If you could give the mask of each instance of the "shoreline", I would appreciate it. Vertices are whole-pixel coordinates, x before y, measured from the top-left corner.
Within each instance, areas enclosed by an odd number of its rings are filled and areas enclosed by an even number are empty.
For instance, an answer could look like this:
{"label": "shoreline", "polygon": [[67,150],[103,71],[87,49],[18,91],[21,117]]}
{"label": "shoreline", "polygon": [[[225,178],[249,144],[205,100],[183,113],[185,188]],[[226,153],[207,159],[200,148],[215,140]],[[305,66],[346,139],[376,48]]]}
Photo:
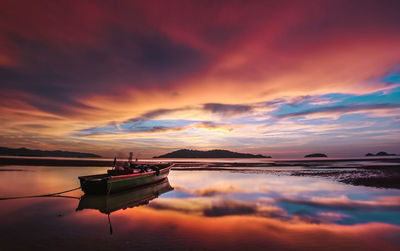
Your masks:
{"label": "shoreline", "polygon": [[[361,161],[366,162],[372,162],[376,161],[388,163],[396,163],[400,164],[400,157],[378,158],[372,158],[366,157],[364,158],[344,158],[330,159],[320,158],[312,159],[308,158],[302,159],[265,159],[265,162],[245,162],[223,161],[225,158],[221,158],[214,162],[213,160],[199,158],[188,161],[186,160],[190,158],[180,160],[179,158],[175,159],[147,159],[143,162],[172,162],[181,165],[189,166],[193,165],[197,166],[201,165],[202,166],[207,165],[207,167],[270,167],[277,166],[275,167],[284,166],[314,166],[319,163],[329,164],[341,162],[346,162],[344,163]],[[43,166],[72,166],[81,167],[88,166],[111,167],[113,163],[113,160],[92,159],[60,158],[33,157],[19,156],[0,156],[0,166],[9,165]],[[244,158],[239,160],[245,160]],[[209,160],[207,161],[201,161],[203,160]]]}
{"label": "shoreline", "polygon": [[[265,162],[242,163],[238,162],[219,162],[173,161],[175,165],[171,170],[178,171],[221,171],[247,173],[261,173],[274,175],[307,176],[323,177],[347,184],[373,187],[380,188],[391,188],[400,189],[400,158],[367,158],[363,159],[316,159],[294,160],[277,160]],[[4,166],[50,166],[58,167],[111,167],[114,161],[106,160],[53,159],[39,158],[0,157],[0,171],[23,171],[15,168],[1,168]]]}

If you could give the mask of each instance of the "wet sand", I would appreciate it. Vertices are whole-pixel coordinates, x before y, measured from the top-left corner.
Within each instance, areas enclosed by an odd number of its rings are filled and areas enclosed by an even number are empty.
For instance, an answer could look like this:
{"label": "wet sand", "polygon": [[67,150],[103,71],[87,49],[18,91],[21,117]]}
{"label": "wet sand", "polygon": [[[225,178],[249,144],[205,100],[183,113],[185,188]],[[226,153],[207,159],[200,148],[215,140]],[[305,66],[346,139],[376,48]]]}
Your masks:
{"label": "wet sand", "polygon": [[331,178],[340,182],[353,185],[358,185],[374,187],[381,188],[395,188],[400,189],[400,165],[396,166],[378,166],[357,168],[357,170],[350,170],[332,171],[315,171],[311,172],[307,171],[297,171],[292,173],[291,175],[296,176],[315,176]]}

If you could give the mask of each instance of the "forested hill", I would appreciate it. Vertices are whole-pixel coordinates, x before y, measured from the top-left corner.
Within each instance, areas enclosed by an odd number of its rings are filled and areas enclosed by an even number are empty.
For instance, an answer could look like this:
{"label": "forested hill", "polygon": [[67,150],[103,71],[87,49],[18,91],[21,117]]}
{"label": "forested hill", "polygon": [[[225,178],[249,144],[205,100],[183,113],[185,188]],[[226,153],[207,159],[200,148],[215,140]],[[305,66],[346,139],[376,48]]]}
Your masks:
{"label": "forested hill", "polygon": [[155,158],[271,158],[270,156],[266,156],[258,154],[258,155],[243,153],[239,153],[226,150],[216,150],[204,151],[194,150],[182,149],[173,152],[158,156],[152,157]]}

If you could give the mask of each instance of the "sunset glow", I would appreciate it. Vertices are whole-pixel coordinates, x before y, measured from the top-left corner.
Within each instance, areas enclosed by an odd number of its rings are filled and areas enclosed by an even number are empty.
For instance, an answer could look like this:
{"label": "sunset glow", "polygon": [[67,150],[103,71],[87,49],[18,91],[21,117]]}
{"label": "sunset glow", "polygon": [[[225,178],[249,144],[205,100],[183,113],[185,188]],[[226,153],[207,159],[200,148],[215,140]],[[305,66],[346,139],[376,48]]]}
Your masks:
{"label": "sunset glow", "polygon": [[0,140],[2,146],[94,152],[106,157],[129,151],[144,157],[150,157],[182,148],[205,150],[214,149],[227,149],[235,151],[271,155],[275,157],[301,157],[309,152],[322,151],[333,157],[363,156],[367,152],[385,151],[399,153],[400,137],[400,36],[399,1],[337,1],[23,1],[1,1],[0,6]]}

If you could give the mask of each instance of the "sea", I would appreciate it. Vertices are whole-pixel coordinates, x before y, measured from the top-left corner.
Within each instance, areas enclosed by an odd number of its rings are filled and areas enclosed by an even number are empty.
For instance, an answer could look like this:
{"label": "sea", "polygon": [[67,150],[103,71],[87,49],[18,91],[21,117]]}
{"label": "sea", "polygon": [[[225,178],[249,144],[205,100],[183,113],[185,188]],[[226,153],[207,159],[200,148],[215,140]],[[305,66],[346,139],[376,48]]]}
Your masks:
{"label": "sea", "polygon": [[[273,165],[279,161],[272,159],[162,159],[148,159],[144,161],[168,161],[179,162],[178,167],[170,172],[167,181],[107,196],[87,196],[79,188],[79,176],[105,173],[108,167],[40,166],[0,166],[0,250],[400,250],[400,189],[382,188],[349,185],[331,178],[311,175],[293,176],[291,170],[333,169],[337,166],[356,167],[371,165],[371,161],[341,159],[327,164],[322,160],[305,166],[295,163],[302,160],[287,160],[290,165]],[[376,160],[374,165],[388,163]]]}

